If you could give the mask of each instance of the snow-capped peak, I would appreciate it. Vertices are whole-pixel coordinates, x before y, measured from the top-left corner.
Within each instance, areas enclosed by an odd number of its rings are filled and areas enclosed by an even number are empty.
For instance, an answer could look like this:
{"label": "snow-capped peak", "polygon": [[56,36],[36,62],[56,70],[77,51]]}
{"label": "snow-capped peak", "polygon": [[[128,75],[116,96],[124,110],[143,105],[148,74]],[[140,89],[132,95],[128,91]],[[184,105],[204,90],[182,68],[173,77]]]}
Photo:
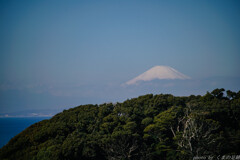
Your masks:
{"label": "snow-capped peak", "polygon": [[191,78],[187,76],[168,66],[155,66],[145,72],[134,78],[125,83],[126,85],[130,85],[137,84],[137,82],[142,81],[150,81],[156,79],[182,79],[182,80],[186,79],[190,79]]}

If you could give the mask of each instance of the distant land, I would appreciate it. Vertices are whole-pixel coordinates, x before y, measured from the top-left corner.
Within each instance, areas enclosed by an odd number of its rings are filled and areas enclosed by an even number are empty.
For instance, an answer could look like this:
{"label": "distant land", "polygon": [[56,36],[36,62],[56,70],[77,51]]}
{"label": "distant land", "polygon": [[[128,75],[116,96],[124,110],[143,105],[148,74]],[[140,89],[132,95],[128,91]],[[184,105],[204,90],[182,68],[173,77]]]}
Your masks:
{"label": "distant land", "polygon": [[20,117],[18,118],[23,117],[51,117],[57,113],[57,111],[49,110],[40,111],[38,110],[23,110],[21,111],[17,111],[4,113],[0,113],[0,118],[15,118]]}
{"label": "distant land", "polygon": [[126,85],[131,85],[136,84],[140,81],[151,81],[157,79],[161,80],[166,79],[171,79],[169,80],[177,79],[186,80],[184,79],[189,79],[191,78],[187,76],[168,66],[155,66],[153,67],[147,71],[131,80],[130,79],[127,83],[126,81]]}

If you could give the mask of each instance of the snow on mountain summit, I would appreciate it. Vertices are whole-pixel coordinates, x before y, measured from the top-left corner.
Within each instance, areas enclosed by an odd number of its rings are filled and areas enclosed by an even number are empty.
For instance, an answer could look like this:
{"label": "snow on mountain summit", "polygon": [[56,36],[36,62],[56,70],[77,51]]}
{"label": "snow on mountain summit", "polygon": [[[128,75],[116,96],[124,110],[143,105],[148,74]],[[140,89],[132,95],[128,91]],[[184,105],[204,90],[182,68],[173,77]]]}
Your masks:
{"label": "snow on mountain summit", "polygon": [[137,82],[142,81],[149,81],[157,79],[163,80],[161,79],[182,79],[182,80],[186,79],[190,79],[191,78],[187,76],[168,66],[155,66],[145,72],[134,78],[125,83],[126,85],[130,85],[137,84]]}

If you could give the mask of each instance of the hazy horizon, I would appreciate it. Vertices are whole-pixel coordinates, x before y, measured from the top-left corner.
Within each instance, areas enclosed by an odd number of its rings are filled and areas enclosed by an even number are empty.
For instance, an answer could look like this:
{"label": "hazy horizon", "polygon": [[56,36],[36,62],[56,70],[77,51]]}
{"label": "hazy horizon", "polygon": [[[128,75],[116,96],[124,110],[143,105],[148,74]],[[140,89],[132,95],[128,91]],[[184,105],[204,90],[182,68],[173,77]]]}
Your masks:
{"label": "hazy horizon", "polygon": [[[20,1],[12,0],[10,1],[0,1],[0,18],[1,22],[0,35],[0,116],[8,115],[17,115],[29,116],[54,114],[59,111],[83,104],[100,104],[106,102],[121,102],[127,99],[150,93],[157,94],[166,93],[178,96],[201,95],[216,88],[223,88],[235,91],[240,91],[240,29],[240,1],[230,0],[176,1],[104,1],[32,1],[26,0]],[[172,67],[181,73],[190,77],[192,79],[180,80],[155,80],[128,87],[122,85],[153,67],[158,65]]]}

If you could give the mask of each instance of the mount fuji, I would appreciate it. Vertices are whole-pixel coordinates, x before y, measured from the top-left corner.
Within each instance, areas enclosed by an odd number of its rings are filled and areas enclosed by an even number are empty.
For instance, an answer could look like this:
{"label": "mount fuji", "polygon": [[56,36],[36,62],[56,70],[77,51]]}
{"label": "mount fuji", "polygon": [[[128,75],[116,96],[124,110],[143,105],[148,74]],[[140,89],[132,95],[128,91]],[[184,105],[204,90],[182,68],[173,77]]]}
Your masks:
{"label": "mount fuji", "polygon": [[131,85],[138,84],[138,82],[143,81],[151,81],[157,79],[162,80],[166,79],[173,80],[178,79],[182,80],[189,79],[191,78],[181,73],[173,68],[172,68],[168,66],[155,66],[145,72],[134,78],[126,82],[125,85]]}

